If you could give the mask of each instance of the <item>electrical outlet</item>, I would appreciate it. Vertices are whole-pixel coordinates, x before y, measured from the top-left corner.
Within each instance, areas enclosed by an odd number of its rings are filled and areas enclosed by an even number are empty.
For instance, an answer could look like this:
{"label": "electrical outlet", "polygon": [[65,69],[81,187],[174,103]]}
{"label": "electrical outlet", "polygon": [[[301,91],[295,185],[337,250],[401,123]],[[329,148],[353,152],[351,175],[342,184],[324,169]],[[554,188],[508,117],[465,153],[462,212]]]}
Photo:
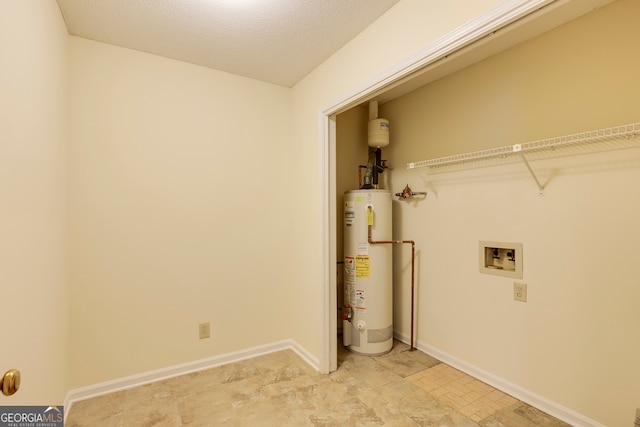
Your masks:
{"label": "electrical outlet", "polygon": [[205,322],[207,323],[200,323],[199,326],[199,337],[200,339],[209,338],[210,336],[210,322]]}
{"label": "electrical outlet", "polygon": [[514,300],[523,302],[527,302],[527,285],[523,283],[516,283],[518,282],[514,283]]}

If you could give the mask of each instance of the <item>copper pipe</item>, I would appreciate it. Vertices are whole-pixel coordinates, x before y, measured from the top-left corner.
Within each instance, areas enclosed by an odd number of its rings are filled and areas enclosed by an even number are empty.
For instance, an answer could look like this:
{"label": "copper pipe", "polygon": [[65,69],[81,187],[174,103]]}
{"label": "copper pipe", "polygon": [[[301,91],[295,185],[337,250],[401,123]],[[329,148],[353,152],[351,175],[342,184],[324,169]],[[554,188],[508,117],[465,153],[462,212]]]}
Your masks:
{"label": "copper pipe", "polygon": [[372,232],[372,225],[368,224],[368,243],[373,245],[374,244],[411,244],[412,251],[411,260],[411,342],[410,351],[415,350],[414,343],[414,271],[415,249],[415,242],[412,240],[400,240],[378,241],[374,241],[371,236]]}

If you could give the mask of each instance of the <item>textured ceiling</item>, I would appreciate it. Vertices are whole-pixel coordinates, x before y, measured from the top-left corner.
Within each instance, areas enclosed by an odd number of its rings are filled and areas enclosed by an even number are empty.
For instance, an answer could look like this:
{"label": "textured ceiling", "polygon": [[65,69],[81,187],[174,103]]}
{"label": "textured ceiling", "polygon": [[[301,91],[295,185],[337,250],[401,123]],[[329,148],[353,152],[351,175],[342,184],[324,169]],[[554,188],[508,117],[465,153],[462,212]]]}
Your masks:
{"label": "textured ceiling", "polygon": [[290,88],[400,0],[57,0],[69,34],[89,39],[171,58],[284,86]]}

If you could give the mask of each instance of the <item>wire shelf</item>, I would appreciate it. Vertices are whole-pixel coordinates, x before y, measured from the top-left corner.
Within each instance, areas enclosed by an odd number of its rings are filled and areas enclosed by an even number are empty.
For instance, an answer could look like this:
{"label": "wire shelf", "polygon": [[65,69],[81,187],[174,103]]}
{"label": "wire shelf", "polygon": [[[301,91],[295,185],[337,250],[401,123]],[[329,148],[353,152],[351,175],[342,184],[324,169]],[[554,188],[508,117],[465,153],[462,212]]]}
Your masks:
{"label": "wire shelf", "polygon": [[421,161],[408,163],[407,169],[421,168],[426,167],[435,167],[498,157],[504,157],[542,150],[574,145],[592,143],[624,138],[628,139],[640,136],[640,122],[624,125],[588,131],[562,136],[539,140],[484,150]]}

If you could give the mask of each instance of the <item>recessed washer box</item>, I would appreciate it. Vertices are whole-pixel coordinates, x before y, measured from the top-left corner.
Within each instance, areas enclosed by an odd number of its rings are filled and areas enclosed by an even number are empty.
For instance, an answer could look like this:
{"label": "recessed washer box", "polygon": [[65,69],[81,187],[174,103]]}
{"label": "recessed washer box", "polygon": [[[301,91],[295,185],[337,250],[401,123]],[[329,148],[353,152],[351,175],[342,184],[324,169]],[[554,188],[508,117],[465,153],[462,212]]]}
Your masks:
{"label": "recessed washer box", "polygon": [[479,252],[480,272],[482,273],[519,279],[523,278],[523,247],[522,243],[486,241],[479,241]]}

